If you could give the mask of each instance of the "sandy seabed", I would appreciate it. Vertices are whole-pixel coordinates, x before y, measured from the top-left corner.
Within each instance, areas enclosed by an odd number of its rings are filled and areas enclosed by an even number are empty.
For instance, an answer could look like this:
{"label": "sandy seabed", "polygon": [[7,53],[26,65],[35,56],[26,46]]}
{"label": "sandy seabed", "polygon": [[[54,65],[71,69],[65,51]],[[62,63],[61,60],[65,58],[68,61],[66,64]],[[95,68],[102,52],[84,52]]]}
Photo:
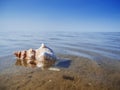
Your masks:
{"label": "sandy seabed", "polygon": [[69,63],[70,65],[66,67],[60,67],[61,71],[58,72],[56,71],[43,70],[43,71],[39,68],[34,68],[22,66],[15,66],[14,64],[0,72],[0,90],[120,90],[120,61],[118,60],[113,60],[105,58],[103,59],[98,60],[94,60],[82,57],[66,55],[57,55],[60,57],[65,59],[69,59],[71,62]]}

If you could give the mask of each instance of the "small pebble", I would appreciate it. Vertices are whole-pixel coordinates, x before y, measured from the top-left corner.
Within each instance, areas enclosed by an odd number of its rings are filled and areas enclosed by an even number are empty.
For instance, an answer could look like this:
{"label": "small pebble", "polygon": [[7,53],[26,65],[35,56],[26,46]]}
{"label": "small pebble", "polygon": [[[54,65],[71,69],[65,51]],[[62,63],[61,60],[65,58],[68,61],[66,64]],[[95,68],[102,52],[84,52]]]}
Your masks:
{"label": "small pebble", "polygon": [[88,83],[89,86],[93,85],[91,84],[93,83]]}
{"label": "small pebble", "polygon": [[32,78],[31,74],[30,76],[29,74],[28,78]]}
{"label": "small pebble", "polygon": [[68,80],[69,80],[73,81],[74,79],[74,77],[72,76],[63,75],[63,79]]}
{"label": "small pebble", "polygon": [[52,80],[49,80],[50,83]]}

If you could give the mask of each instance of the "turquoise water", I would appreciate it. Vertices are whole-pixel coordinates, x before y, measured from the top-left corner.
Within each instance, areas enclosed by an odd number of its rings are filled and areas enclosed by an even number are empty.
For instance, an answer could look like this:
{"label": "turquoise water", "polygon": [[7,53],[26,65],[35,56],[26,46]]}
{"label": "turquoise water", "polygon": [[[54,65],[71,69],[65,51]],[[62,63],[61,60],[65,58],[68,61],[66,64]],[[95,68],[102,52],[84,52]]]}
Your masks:
{"label": "turquoise water", "polygon": [[98,59],[102,57],[104,58],[105,57],[109,58],[114,59],[120,60],[120,33],[118,32],[97,32],[99,33],[93,32],[88,33],[72,32],[37,32],[31,31],[33,32],[8,32],[0,31],[0,57],[3,57],[13,55],[13,52],[18,50],[22,50],[31,48],[35,49],[40,47],[41,43],[45,43],[48,46],[53,49],[55,53],[60,54],[75,55],[90,58],[94,59]]}

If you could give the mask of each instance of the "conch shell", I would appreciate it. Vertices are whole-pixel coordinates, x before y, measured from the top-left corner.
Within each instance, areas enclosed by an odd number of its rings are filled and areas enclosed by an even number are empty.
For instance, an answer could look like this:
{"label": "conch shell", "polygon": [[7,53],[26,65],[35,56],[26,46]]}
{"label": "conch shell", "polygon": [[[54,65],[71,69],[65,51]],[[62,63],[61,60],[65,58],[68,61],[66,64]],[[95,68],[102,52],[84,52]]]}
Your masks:
{"label": "conch shell", "polygon": [[57,60],[56,56],[52,50],[53,49],[51,49],[44,44],[42,44],[40,48],[36,49],[37,50],[32,49],[20,51],[15,52],[14,54],[17,58],[18,61],[18,58],[20,63],[20,59],[22,63],[23,61],[27,63],[28,64],[33,64],[37,66],[38,67],[43,67],[41,68],[49,67],[55,64],[56,59]]}

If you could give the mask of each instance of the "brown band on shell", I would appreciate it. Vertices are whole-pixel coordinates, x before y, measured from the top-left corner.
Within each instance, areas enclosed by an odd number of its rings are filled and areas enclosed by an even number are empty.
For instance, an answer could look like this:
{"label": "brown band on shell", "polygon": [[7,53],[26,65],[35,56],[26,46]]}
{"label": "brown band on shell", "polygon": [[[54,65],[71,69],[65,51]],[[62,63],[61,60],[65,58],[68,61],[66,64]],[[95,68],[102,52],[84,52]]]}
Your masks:
{"label": "brown band on shell", "polygon": [[35,60],[36,58],[35,59],[36,53],[36,51],[34,50],[32,50],[34,53],[33,59]]}
{"label": "brown band on shell", "polygon": [[18,54],[18,58],[22,57],[21,56],[21,50]]}
{"label": "brown band on shell", "polygon": [[27,51],[24,51],[23,59],[25,59],[27,56]]}
{"label": "brown band on shell", "polygon": [[25,59],[27,56],[27,51],[25,51]]}

